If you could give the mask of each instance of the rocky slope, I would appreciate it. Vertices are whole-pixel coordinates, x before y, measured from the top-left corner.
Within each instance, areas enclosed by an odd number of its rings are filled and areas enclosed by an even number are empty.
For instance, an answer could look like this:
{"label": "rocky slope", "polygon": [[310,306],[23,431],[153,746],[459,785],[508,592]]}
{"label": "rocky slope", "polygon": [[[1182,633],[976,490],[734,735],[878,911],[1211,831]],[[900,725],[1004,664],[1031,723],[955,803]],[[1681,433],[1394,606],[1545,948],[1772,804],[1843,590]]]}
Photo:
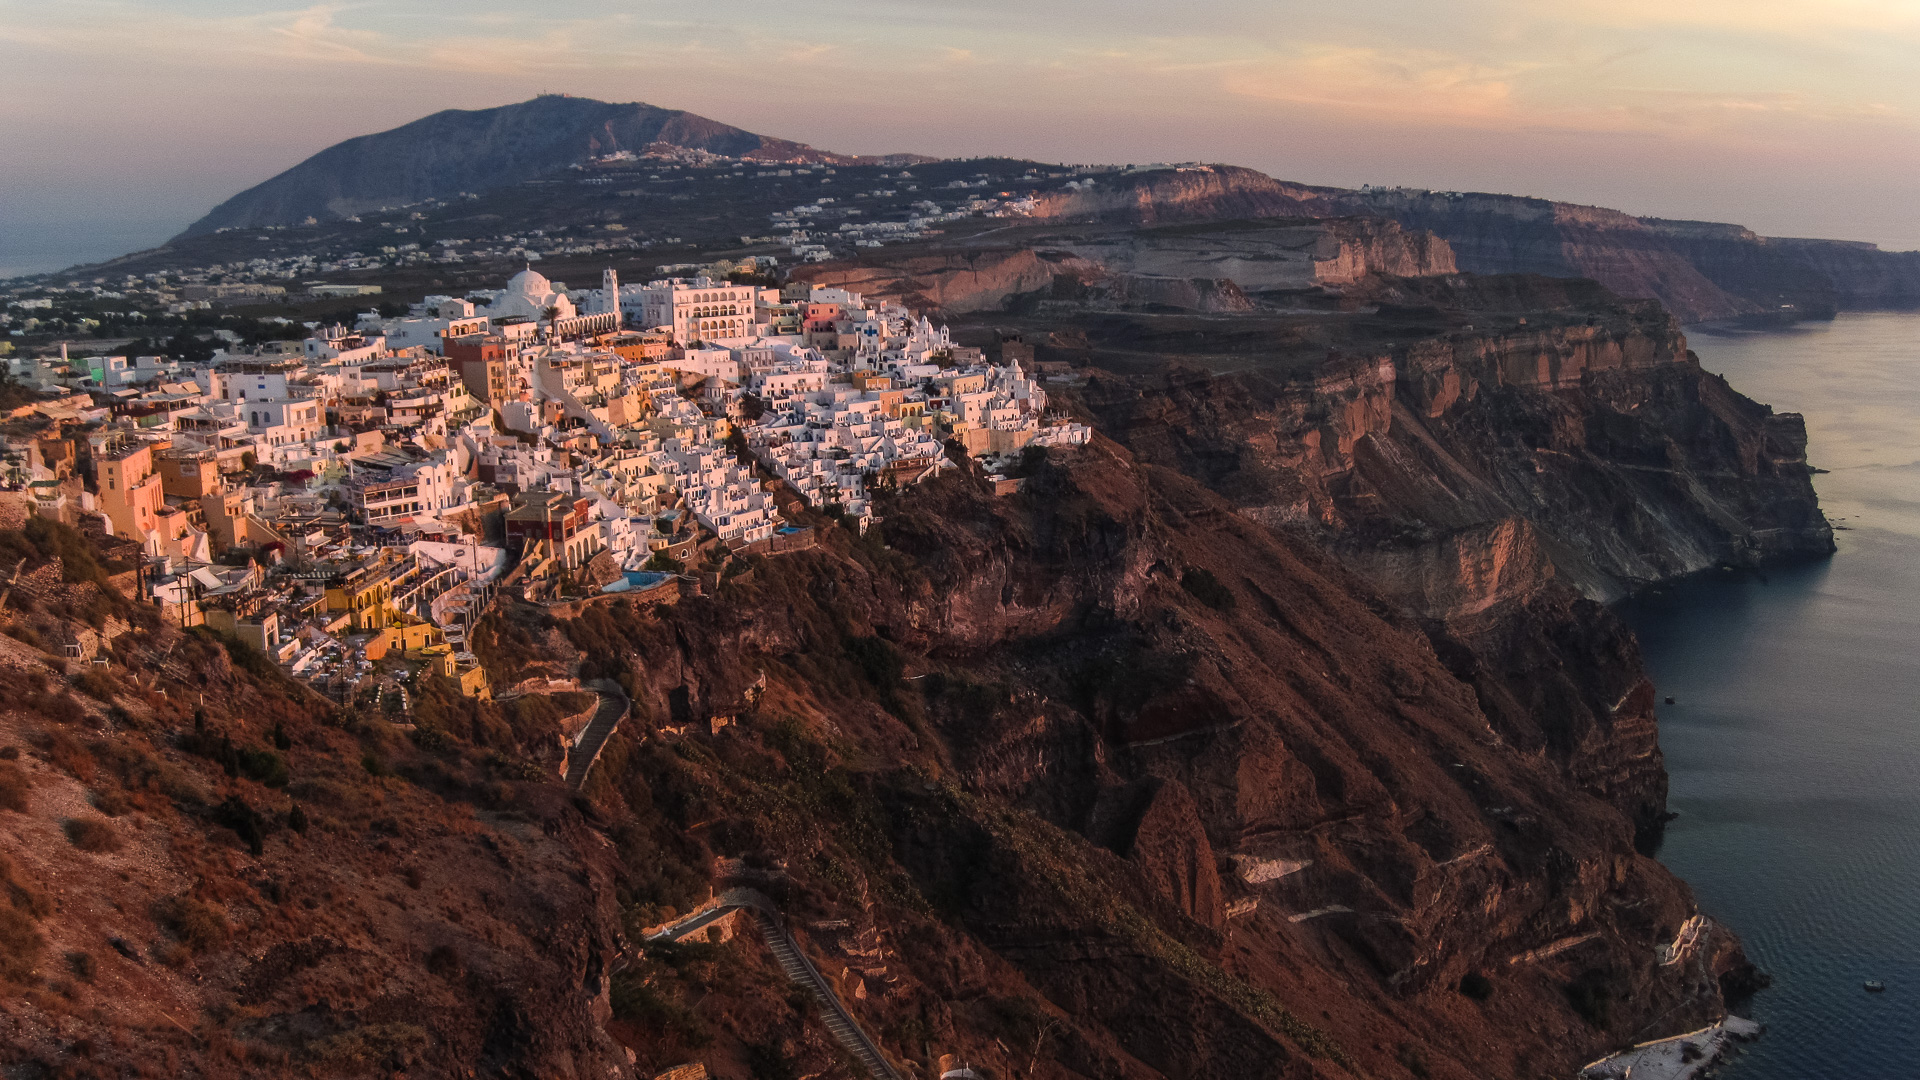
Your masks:
{"label": "rocky slope", "polygon": [[338,143],[280,174],[226,200],[186,230],[187,237],[223,228],[299,223],[309,217],[328,222],[377,209],[505,187],[601,155],[623,150],[640,152],[657,143],[758,160],[857,161],[787,140],[761,136],[690,113],[639,103],[610,103],[562,95],[543,95],[525,102],[484,110],[446,110],[402,126]]}
{"label": "rocky slope", "polygon": [[[1239,351],[1231,373],[1172,364],[1132,377],[1096,371],[1069,397],[1105,432],[1088,447],[1026,456],[1022,490],[1004,498],[971,466],[881,501],[882,522],[861,537],[814,513],[818,548],[722,566],[715,592],[653,606],[616,598],[563,612],[508,602],[472,640],[497,685],[556,674],[618,680],[634,704],[577,800],[552,783],[555,710],[472,703],[416,679],[411,731],[306,697],[243,647],[169,628],[113,597],[113,572],[61,532],[0,533],[0,546],[69,581],[17,602],[0,655],[11,707],[0,713],[0,846],[9,885],[0,920],[0,1065],[47,1074],[630,1076],[698,1060],[719,1077],[858,1076],[755,937],[722,923],[709,943],[637,949],[640,933],[735,883],[767,893],[853,1014],[900,1065],[923,1076],[957,1059],[989,1077],[1535,1078],[1714,1017],[1752,976],[1728,930],[1682,933],[1698,913],[1685,886],[1643,853],[1666,800],[1651,687],[1631,636],[1594,597],[1700,566],[1812,555],[1831,548],[1807,478],[1802,430],[1697,369],[1671,316],[1582,283],[1445,276],[1361,281],[1378,314],[1298,320],[1347,328],[1338,348],[1305,352],[1280,321],[1254,316],[1087,318],[1083,340],[1154,332],[1170,354],[1188,324]],[[67,666],[37,644],[96,626],[113,632],[108,665]]]}
{"label": "rocky slope", "polygon": [[[628,1056],[604,1029],[611,967],[622,946],[612,882],[620,859],[605,837],[526,754],[552,744],[553,709],[473,707],[416,684],[418,706],[437,726],[408,732],[385,721],[377,706],[342,710],[283,679],[267,659],[238,644],[160,624],[152,608],[126,603],[78,535],[34,524],[0,533],[9,558],[28,558],[29,587],[12,589],[0,657],[0,991],[0,1069],[11,1075],[91,1077],[398,1076],[605,1076],[626,1066]],[[60,658],[41,646],[67,637],[98,648],[98,663]],[[115,545],[96,535],[92,547],[109,558]]]}
{"label": "rocky slope", "polygon": [[[952,475],[888,504],[885,523],[863,540],[830,531],[825,550],[754,566],[718,597],[638,614],[599,608],[565,630],[584,662],[624,680],[673,753],[612,763],[595,795],[610,817],[653,817],[776,887],[891,1054],[924,1067],[945,1051],[1005,1076],[1533,1076],[1559,1073],[1620,1041],[1707,1018],[1721,1007],[1720,977],[1744,973],[1736,942],[1719,929],[1669,965],[1659,951],[1695,912],[1685,888],[1634,846],[1665,801],[1651,694],[1629,634],[1535,554],[1464,550],[1454,577],[1507,577],[1510,587],[1424,619],[1375,590],[1394,575],[1345,565],[1313,529],[1269,526],[1230,498],[1214,452],[1170,453],[1148,431],[1206,428],[1248,384],[1235,378],[1160,387],[1095,379],[1086,396],[1120,439],[1036,461],[1020,495],[994,501],[978,475]],[[1656,357],[1598,347],[1539,378],[1513,379],[1511,410],[1557,416],[1563,392],[1606,376],[1647,377]],[[1348,392],[1377,377],[1335,361],[1312,380],[1322,423],[1360,422],[1373,405]],[[672,991],[722,1025],[724,992],[699,980]],[[1630,471],[1644,452],[1621,441],[1595,451],[1594,468]],[[1307,485],[1326,481],[1311,452],[1281,467]],[[1321,457],[1362,453],[1330,428]],[[1654,423],[1662,437],[1694,442],[1682,418]],[[1257,454],[1277,440],[1246,425],[1214,446],[1244,434]],[[1387,397],[1434,404],[1387,374]],[[1695,467],[1739,470],[1705,446]],[[812,1069],[804,1039],[781,1042]]]}

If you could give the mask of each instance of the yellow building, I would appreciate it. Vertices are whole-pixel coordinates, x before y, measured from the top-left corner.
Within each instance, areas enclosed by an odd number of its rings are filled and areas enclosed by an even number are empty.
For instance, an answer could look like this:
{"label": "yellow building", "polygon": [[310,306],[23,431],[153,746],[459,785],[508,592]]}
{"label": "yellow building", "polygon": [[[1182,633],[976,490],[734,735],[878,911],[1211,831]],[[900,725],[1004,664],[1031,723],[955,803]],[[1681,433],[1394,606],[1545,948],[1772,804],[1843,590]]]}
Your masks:
{"label": "yellow building", "polygon": [[403,590],[419,572],[419,564],[402,549],[386,548],[373,560],[350,572],[340,582],[327,586],[327,611],[347,614],[353,630],[380,630],[398,622],[400,613],[392,602],[394,595]]}
{"label": "yellow building", "polygon": [[484,701],[491,700],[491,690],[486,674],[476,658],[471,653],[447,653],[437,661],[437,672],[464,696],[476,698]]}
{"label": "yellow building", "polygon": [[152,446],[146,443],[121,443],[96,453],[96,480],[100,505],[112,523],[116,535],[142,540],[156,527],[164,502],[162,478],[154,469]]}
{"label": "yellow building", "polygon": [[191,452],[169,450],[159,454],[158,467],[164,495],[196,500],[219,494],[224,487],[218,467],[215,453],[211,451]]}

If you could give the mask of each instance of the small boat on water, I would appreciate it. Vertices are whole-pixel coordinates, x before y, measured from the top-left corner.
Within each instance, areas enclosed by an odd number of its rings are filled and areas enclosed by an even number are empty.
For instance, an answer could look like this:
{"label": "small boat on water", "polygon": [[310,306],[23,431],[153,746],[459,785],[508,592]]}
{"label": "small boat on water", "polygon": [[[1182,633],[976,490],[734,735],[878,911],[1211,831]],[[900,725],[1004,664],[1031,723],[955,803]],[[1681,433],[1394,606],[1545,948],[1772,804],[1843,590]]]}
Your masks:
{"label": "small boat on water", "polygon": [[1886,990],[1884,982],[1877,980],[1866,980],[1863,985],[1865,990],[1872,993],[1880,993]]}

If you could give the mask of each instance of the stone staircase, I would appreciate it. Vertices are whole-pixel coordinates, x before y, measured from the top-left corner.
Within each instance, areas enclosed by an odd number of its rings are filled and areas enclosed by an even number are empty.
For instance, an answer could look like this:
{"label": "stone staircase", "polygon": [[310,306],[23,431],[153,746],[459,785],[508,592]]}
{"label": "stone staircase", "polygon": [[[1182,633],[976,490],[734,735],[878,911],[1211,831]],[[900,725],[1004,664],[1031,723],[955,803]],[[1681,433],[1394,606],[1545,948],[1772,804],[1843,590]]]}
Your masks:
{"label": "stone staircase", "polygon": [[863,1064],[874,1080],[905,1080],[845,1008],[829,982],[809,960],[785,926],[772,900],[752,889],[728,889],[710,905],[646,935],[646,941],[677,940],[739,910],[750,910],[773,957],[790,980],[806,989],[821,1007],[823,1019],[830,1033],[843,1048]]}
{"label": "stone staircase", "polygon": [[756,907],[754,914],[770,951],[790,980],[805,987],[821,1005],[824,1022],[840,1045],[862,1063],[876,1080],[903,1080],[899,1074],[846,1010],[825,978],[799,948],[797,943],[780,922],[778,916]]}

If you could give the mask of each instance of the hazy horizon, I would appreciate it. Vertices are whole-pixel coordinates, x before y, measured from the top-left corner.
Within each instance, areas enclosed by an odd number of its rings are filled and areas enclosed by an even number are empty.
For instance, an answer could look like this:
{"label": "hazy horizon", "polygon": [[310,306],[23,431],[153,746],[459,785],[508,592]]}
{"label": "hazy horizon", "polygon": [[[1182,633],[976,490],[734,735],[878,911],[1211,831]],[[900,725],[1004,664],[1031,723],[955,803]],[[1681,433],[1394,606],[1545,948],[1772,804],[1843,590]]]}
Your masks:
{"label": "hazy horizon", "polygon": [[12,151],[0,165],[0,275],[51,270],[159,244],[220,202],[343,139],[398,126],[443,108],[491,108],[549,91],[683,109],[750,130],[848,153],[914,152],[953,157],[997,155],[1074,162],[1216,161],[1248,166],[1290,181],[1347,186],[1369,183],[1530,195],[1654,216],[1736,222],[1763,234],[1871,241],[1890,249],[1920,248],[1920,89],[1910,75],[1920,40],[1920,7],[1898,0],[1803,4],[1714,0],[1688,5],[1576,0],[1547,13],[1513,0],[1480,0],[1440,10],[1403,0],[1373,6],[1366,20],[1306,4],[1221,3],[1175,25],[1144,3],[819,3],[800,32],[788,28],[791,10],[755,0],[695,13],[661,4],[580,3],[559,15],[489,0],[391,5],[77,0],[41,7],[0,0],[0,36],[18,57],[0,129]]}

